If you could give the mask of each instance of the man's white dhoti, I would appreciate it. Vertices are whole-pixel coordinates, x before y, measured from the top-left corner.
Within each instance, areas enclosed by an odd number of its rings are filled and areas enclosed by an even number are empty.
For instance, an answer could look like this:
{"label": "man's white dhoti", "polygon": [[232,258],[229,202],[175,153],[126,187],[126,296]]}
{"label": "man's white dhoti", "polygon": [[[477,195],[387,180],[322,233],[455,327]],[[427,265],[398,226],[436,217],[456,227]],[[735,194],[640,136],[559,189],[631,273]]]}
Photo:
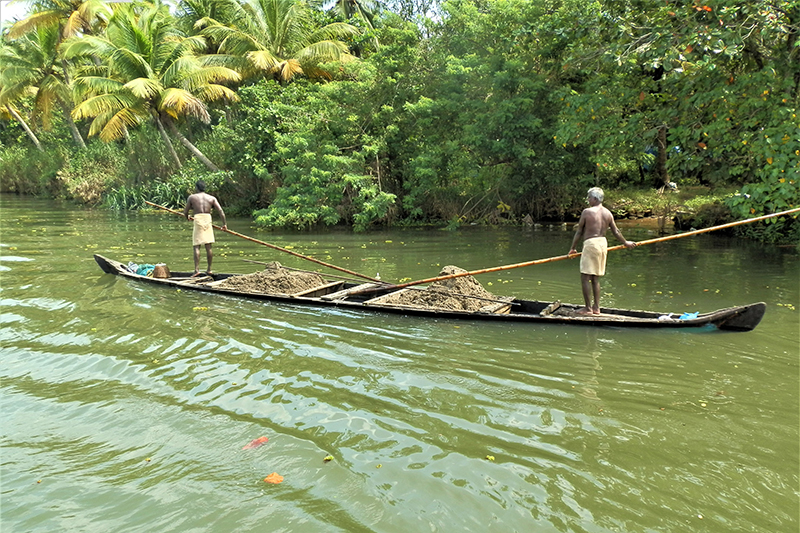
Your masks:
{"label": "man's white dhoti", "polygon": [[194,223],[193,228],[193,245],[197,246],[216,242],[215,241],[211,214],[203,213],[199,214],[195,214],[193,218]]}
{"label": "man's white dhoti", "polygon": [[605,274],[608,244],[606,237],[596,237],[585,240],[583,244],[580,265],[580,272],[583,274],[602,276]]}

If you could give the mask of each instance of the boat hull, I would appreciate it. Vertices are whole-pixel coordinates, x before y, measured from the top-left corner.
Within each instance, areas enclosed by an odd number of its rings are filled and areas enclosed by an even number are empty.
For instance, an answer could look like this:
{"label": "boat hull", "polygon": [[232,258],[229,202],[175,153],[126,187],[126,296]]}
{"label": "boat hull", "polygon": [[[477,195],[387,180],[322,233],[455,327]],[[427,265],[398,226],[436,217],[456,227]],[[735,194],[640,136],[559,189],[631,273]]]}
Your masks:
{"label": "boat hull", "polygon": [[766,310],[766,304],[762,302],[712,311],[686,320],[667,318],[668,313],[608,308],[601,308],[601,315],[578,316],[569,314],[583,307],[575,304],[561,304],[561,314],[546,314],[551,303],[533,300],[515,299],[499,303],[497,312],[452,310],[381,303],[380,298],[395,291],[390,284],[383,288],[372,285],[367,292],[356,283],[334,282],[296,295],[245,292],[223,288],[214,283],[235,275],[231,274],[215,274],[205,277],[203,281],[192,278],[190,273],[173,272],[170,278],[158,278],[143,276],[130,272],[124,264],[95,254],[94,259],[105,273],[122,276],[137,281],[176,288],[187,289],[251,299],[276,301],[304,305],[345,308],[359,311],[380,312],[433,318],[480,321],[533,322],[541,324],[571,324],[575,325],[671,329],[678,328],[699,328],[711,326],[730,331],[750,331],[759,324]]}

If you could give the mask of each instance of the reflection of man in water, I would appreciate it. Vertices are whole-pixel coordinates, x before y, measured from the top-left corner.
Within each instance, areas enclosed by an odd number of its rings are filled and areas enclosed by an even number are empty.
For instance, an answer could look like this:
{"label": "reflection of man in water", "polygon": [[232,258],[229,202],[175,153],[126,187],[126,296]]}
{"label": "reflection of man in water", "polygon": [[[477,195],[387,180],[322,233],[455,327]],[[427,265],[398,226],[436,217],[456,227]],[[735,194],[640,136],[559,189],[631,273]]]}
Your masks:
{"label": "reflection of man in water", "polygon": [[[605,274],[607,251],[607,241],[605,235],[610,228],[616,238],[624,243],[625,247],[630,249],[636,246],[635,242],[625,240],[615,223],[612,213],[602,205],[604,194],[601,188],[595,187],[588,191],[587,199],[591,207],[583,209],[568,256],[577,253],[576,248],[578,242],[583,236],[583,244],[580,267],[583,295],[586,307],[576,312],[583,315],[600,314],[600,292],[599,277]],[[595,299],[592,306],[592,295]]]}
{"label": "reflection of man in water", "polygon": [[[212,260],[213,256],[212,245],[215,241],[213,230],[211,212],[213,208],[218,210],[223,223],[222,228],[227,230],[226,217],[224,211],[216,198],[206,193],[204,181],[198,180],[196,184],[196,193],[189,196],[183,213],[189,220],[194,220],[193,232],[194,276],[199,275],[200,246],[205,244],[207,259],[207,273],[211,274]],[[194,217],[188,217],[191,209],[194,213]]]}

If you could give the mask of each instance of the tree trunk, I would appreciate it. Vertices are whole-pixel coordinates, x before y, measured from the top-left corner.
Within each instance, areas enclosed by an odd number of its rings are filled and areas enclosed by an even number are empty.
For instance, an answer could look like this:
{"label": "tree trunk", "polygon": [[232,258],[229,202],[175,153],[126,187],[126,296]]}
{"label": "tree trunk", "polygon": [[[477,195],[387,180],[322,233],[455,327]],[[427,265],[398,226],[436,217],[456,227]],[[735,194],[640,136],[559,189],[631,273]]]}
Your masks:
{"label": "tree trunk", "polygon": [[218,172],[220,169],[212,162],[195,146],[184,136],[179,131],[175,126],[171,119],[167,118],[165,121],[172,134],[176,136],[185,147],[212,172]]}
{"label": "tree trunk", "polygon": [[23,118],[13,109],[11,105],[7,105],[6,108],[10,113],[21,125],[31,140],[32,140],[36,147],[40,152],[44,152],[39,140],[34,133],[29,127]]}
{"label": "tree trunk", "polygon": [[667,156],[667,126],[663,125],[658,128],[657,137],[658,152],[657,155],[656,167],[658,174],[661,179],[664,186],[668,186],[670,179],[666,168]]}
{"label": "tree trunk", "polygon": [[178,168],[182,168],[182,164],[175,149],[164,128],[161,120],[157,111],[153,111],[153,115],[159,132],[172,157],[177,164]]}
{"label": "tree trunk", "polygon": [[83,139],[81,134],[73,120],[71,114],[71,110],[66,104],[62,104],[62,108],[64,113],[65,119],[72,135],[74,141],[81,149],[85,149],[86,145]]}
{"label": "tree trunk", "polygon": [[[72,106],[68,106],[65,102],[62,101],[62,108],[64,112],[65,118],[71,133],[74,141],[78,144],[81,149],[85,149],[86,145],[80,133],[71,116]],[[66,86],[71,88],[72,83],[68,67],[66,60],[62,59],[61,65]]]}

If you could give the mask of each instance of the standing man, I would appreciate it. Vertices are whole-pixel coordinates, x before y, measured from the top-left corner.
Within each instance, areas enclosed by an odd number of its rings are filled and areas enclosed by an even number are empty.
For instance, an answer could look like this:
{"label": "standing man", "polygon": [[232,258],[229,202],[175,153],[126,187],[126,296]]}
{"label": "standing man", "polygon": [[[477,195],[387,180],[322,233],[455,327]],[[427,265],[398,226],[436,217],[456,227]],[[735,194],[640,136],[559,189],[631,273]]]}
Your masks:
{"label": "standing man", "polygon": [[[205,245],[207,260],[207,274],[211,274],[212,260],[213,256],[212,245],[215,241],[211,213],[212,209],[217,209],[223,221],[222,229],[227,230],[226,217],[224,211],[216,198],[205,192],[206,185],[204,181],[198,180],[196,184],[196,193],[189,196],[184,211],[184,216],[194,221],[193,232],[194,272],[193,277],[199,275],[200,246]],[[190,209],[194,212],[194,217],[189,216]]]}
{"label": "standing man", "polygon": [[[585,303],[585,307],[575,313],[582,315],[600,314],[600,290],[599,277],[604,275],[608,248],[606,237],[606,232],[611,229],[615,237],[622,242],[626,248],[630,249],[636,246],[635,242],[625,240],[615,223],[612,213],[602,205],[604,194],[602,189],[595,187],[588,190],[587,199],[590,207],[583,210],[577,226],[571,248],[567,255],[577,254],[576,245],[583,236],[583,245],[580,266],[582,290]],[[592,295],[595,299],[592,306]]]}

